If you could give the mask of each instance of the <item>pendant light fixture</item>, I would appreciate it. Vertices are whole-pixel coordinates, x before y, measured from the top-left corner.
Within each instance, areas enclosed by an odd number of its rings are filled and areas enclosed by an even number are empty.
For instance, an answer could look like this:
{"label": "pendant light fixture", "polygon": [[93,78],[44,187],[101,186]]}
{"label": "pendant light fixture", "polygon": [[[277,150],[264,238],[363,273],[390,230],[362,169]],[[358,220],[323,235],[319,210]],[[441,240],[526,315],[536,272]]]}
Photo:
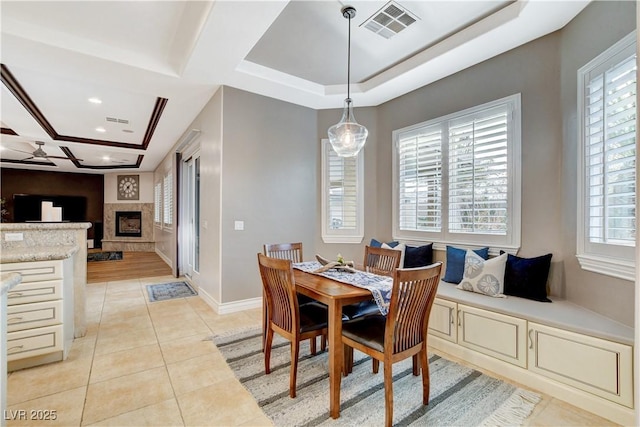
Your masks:
{"label": "pendant light fixture", "polygon": [[350,96],[350,83],[351,31],[351,19],[355,17],[356,13],[356,9],[351,6],[344,6],[341,11],[344,18],[348,19],[349,24],[348,41],[348,59],[347,82],[347,97],[345,101],[342,117],[339,123],[332,126],[328,129],[328,134],[330,142],[335,152],[342,157],[352,157],[357,155],[364,145],[369,132],[364,126],[357,123],[353,113],[353,105]]}

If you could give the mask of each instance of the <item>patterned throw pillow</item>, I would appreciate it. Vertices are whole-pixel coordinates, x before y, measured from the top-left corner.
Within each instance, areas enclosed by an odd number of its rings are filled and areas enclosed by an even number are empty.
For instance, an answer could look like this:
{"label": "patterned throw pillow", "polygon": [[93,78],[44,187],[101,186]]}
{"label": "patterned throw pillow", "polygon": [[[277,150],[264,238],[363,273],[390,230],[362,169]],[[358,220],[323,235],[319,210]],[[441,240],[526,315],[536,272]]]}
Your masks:
{"label": "patterned throw pillow", "polygon": [[485,261],[483,258],[472,251],[467,251],[465,259],[463,278],[457,288],[487,295],[494,297],[505,297],[504,292],[504,280],[507,257],[506,253],[497,257]]}

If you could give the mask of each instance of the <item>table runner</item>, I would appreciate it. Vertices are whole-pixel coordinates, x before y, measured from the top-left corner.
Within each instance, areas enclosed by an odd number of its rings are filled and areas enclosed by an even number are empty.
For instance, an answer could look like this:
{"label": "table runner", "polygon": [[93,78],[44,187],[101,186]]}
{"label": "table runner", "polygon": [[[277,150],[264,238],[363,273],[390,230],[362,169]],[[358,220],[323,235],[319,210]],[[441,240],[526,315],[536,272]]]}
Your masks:
{"label": "table runner", "polygon": [[383,315],[387,316],[393,282],[392,278],[362,271],[356,271],[355,273],[338,271],[334,269],[319,273],[314,272],[323,265],[316,261],[308,261],[310,262],[293,263],[293,268],[310,273],[319,275],[344,283],[366,289],[370,291],[379,309]]}

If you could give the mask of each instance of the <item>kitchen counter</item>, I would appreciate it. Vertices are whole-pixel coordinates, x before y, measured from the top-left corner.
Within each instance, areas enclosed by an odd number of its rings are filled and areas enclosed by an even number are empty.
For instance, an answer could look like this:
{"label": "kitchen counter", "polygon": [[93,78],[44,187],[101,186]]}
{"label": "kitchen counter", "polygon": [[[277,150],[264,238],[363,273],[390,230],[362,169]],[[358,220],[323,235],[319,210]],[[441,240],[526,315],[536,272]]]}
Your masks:
{"label": "kitchen counter", "polygon": [[0,263],[7,263],[26,262],[67,259],[74,255],[79,249],[76,245],[62,245],[58,246],[35,246],[19,248],[4,249],[0,255]]}
{"label": "kitchen counter", "polygon": [[17,273],[4,273],[0,275],[0,296],[4,295],[10,290],[20,283],[21,279],[21,275]]}

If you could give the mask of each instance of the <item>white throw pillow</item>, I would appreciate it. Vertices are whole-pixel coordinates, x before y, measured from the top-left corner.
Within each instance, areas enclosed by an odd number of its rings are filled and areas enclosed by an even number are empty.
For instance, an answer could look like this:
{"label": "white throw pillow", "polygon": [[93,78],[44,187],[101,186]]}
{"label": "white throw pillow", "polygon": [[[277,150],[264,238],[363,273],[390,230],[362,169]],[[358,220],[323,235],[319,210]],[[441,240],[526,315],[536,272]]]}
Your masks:
{"label": "white throw pillow", "polygon": [[472,251],[468,250],[465,256],[465,261],[463,278],[457,288],[487,295],[494,297],[507,297],[503,294],[504,290],[504,281],[505,271],[508,254],[505,253],[497,257],[485,260],[481,257]]}
{"label": "white throw pillow", "polygon": [[385,243],[384,242],[381,246],[382,248],[396,250],[401,251],[401,256],[400,261],[399,268],[402,268],[404,264],[404,260],[405,254],[406,245],[402,243],[400,243],[394,247],[392,247]]}

